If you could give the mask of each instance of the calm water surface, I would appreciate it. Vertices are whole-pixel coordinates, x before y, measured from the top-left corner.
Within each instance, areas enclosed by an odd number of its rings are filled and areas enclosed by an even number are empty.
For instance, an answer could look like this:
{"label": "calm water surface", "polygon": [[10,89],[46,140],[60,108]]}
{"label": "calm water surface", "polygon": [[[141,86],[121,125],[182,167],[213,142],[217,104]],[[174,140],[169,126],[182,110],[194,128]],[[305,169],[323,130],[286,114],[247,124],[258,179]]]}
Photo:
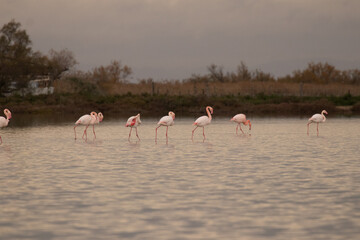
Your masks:
{"label": "calm water surface", "polygon": [[[132,142],[127,141],[128,129],[124,127],[125,120],[109,120],[96,127],[97,139],[93,139],[91,130],[87,142],[73,139],[73,122],[64,122],[56,124],[35,124],[31,126],[13,126],[0,130],[4,142],[0,147],[0,239],[360,239],[360,118],[344,118],[330,119],[320,126],[320,136],[316,137],[316,125],[311,126],[310,136],[306,136],[306,119],[271,118],[267,119],[254,119],[251,135],[235,136],[235,125],[226,119],[216,119],[206,129],[207,139],[203,143],[201,128],[195,135],[194,143],[191,141],[192,119],[176,119],[175,125],[169,129],[169,140],[165,141],[165,128],[160,128],[158,143],[154,142],[154,130],[157,119],[142,119],[143,125],[139,127],[140,143],[133,135]],[[83,127],[77,127],[77,133],[81,136]]]}

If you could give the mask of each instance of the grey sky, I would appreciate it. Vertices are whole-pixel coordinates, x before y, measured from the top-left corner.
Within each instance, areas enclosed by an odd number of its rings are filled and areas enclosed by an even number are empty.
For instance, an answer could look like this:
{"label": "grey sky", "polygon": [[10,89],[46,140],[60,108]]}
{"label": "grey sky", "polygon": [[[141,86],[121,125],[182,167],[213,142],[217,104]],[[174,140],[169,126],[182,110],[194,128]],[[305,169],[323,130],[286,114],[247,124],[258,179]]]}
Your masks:
{"label": "grey sky", "polygon": [[0,0],[0,22],[1,26],[13,19],[21,23],[33,42],[33,49],[47,54],[50,49],[59,50],[66,48],[73,52],[79,64],[77,69],[88,70],[101,65],[107,65],[113,60],[119,60],[133,68],[134,78],[175,79],[183,79],[195,74],[203,74],[207,72],[206,67],[213,63],[223,67],[225,71],[235,71],[240,62],[244,61],[252,71],[257,68],[278,76],[283,76],[297,69],[304,69],[309,62],[327,61],[342,70],[360,68],[360,0],[354,0],[101,0]]}

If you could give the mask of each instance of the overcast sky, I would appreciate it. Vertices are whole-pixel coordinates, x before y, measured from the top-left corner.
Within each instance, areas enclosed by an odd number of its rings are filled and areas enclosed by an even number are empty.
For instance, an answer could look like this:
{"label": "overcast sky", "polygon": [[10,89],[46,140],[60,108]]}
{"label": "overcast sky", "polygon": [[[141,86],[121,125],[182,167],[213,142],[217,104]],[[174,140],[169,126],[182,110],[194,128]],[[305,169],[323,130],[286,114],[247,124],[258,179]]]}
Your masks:
{"label": "overcast sky", "polygon": [[152,78],[156,80],[189,78],[192,74],[205,74],[210,63],[222,66],[226,72],[235,70],[242,60],[252,70],[259,69],[277,76],[291,74],[293,70],[306,68],[308,62],[327,62],[342,70],[360,68],[360,0],[354,0],[100,0],[0,0],[0,27],[13,19],[21,23],[33,42],[33,49],[47,54],[50,49],[59,50],[66,48],[73,52],[78,63],[77,68],[81,70],[88,70],[101,65],[108,65],[113,60],[118,60],[132,68],[134,72],[133,79]]}

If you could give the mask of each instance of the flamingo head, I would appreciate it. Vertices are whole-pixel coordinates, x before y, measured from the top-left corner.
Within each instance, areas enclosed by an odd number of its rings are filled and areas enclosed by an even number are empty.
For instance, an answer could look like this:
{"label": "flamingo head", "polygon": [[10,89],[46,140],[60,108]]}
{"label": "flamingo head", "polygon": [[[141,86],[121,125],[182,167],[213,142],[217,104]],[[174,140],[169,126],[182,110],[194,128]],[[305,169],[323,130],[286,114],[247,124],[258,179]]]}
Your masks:
{"label": "flamingo head", "polygon": [[96,112],[92,112],[90,113],[91,117],[97,118],[97,116],[98,116]]}
{"label": "flamingo head", "polygon": [[210,113],[213,114],[213,108],[209,106],[207,106],[206,109],[209,109]]}
{"label": "flamingo head", "polygon": [[99,119],[99,122],[102,122],[104,117],[102,113],[100,111],[97,115]]}
{"label": "flamingo head", "polygon": [[325,110],[323,110],[322,113],[327,114],[329,113]]}
{"label": "flamingo head", "polygon": [[171,111],[167,114],[170,116],[174,119],[175,119],[175,113]]}
{"label": "flamingo head", "polygon": [[10,120],[12,118],[12,114],[11,114],[10,110],[6,109],[5,108],[4,113],[8,120]]}
{"label": "flamingo head", "polygon": [[250,120],[248,120],[243,124],[248,125],[249,125],[249,130],[251,130],[251,124]]}

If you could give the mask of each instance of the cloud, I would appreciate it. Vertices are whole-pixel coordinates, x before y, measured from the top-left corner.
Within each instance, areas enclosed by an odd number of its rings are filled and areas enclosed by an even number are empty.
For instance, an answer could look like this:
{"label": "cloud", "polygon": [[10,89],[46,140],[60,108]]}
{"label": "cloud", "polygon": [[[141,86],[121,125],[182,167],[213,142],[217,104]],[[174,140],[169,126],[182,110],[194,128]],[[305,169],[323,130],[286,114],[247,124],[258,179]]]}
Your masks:
{"label": "cloud", "polygon": [[34,48],[45,53],[52,48],[57,50],[67,48],[75,53],[80,69],[87,70],[97,66],[109,64],[112,59],[120,60],[134,69],[135,78],[180,79],[188,77],[195,73],[205,73],[207,66],[213,63],[223,66],[231,72],[241,61],[245,61],[251,68],[259,68],[279,76],[304,67],[309,61],[329,61],[344,68],[352,68],[360,64],[358,43],[360,36],[358,29],[360,18],[357,10],[360,6],[360,1],[325,0],[309,1],[261,0],[257,1],[245,0],[180,0],[146,0],[138,1],[126,0],[118,1],[112,0],[102,1],[88,0],[38,1],[34,0],[22,1],[0,0],[0,24],[4,24],[13,19],[20,22],[32,39]]}

